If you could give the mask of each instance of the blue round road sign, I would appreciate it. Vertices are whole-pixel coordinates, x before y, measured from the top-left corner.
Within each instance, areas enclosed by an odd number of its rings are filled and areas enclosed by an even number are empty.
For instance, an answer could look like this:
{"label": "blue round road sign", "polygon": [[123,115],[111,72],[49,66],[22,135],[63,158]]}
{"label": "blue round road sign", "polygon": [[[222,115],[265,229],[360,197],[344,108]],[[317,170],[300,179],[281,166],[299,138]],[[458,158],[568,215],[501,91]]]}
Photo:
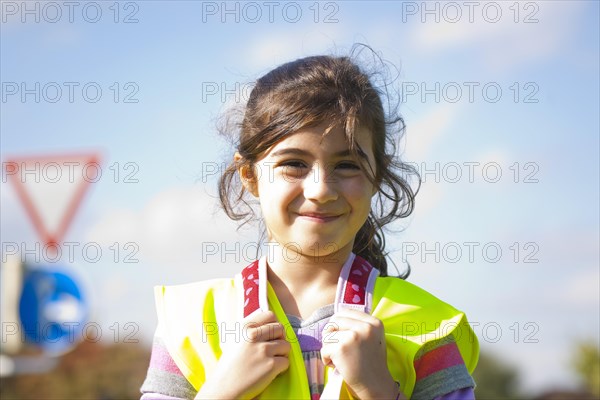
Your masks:
{"label": "blue round road sign", "polygon": [[33,269],[25,272],[23,288],[20,300],[19,313],[26,342],[42,348],[47,353],[60,353],[70,350],[82,337],[82,332],[88,317],[88,311],[84,296],[76,281],[63,270],[59,271],[54,269]]}

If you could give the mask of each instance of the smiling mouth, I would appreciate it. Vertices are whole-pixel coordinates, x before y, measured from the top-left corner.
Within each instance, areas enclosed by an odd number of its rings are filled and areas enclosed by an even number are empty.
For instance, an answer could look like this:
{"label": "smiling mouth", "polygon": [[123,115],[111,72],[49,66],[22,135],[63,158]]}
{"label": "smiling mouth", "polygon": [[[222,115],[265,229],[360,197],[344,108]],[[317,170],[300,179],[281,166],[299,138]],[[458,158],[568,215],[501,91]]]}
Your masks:
{"label": "smiling mouth", "polygon": [[323,223],[333,221],[340,217],[340,215],[318,214],[298,214],[298,216],[304,219],[314,222]]}

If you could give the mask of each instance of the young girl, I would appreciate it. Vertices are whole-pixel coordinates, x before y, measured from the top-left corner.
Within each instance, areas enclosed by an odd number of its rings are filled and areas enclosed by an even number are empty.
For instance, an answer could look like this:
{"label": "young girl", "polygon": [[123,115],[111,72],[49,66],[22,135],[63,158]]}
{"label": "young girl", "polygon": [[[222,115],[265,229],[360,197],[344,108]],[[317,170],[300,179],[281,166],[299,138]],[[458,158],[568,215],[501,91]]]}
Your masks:
{"label": "young girl", "polygon": [[251,93],[239,129],[236,154],[220,181],[220,202],[230,218],[247,222],[255,215],[249,199],[257,199],[269,244],[269,253],[244,268],[234,279],[222,279],[156,289],[156,300],[159,320],[148,375],[142,387],[142,399],[196,398],[201,399],[317,399],[321,398],[396,399],[474,399],[472,374],[478,358],[478,342],[462,313],[400,277],[388,276],[383,226],[412,212],[415,199],[407,175],[414,172],[396,158],[395,145],[404,123],[382,100],[387,91],[376,89],[371,78],[349,57],[316,56],[304,58],[279,66],[258,80]]}

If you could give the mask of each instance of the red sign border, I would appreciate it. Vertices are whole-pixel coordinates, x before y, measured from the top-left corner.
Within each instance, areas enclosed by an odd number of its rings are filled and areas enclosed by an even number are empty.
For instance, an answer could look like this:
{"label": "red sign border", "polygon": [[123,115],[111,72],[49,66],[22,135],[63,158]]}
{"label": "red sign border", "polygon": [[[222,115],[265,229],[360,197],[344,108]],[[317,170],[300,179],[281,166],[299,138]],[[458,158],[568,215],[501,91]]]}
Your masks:
{"label": "red sign border", "polygon": [[[36,231],[45,244],[51,247],[56,247],[63,239],[82,201],[84,196],[92,182],[86,179],[79,186],[75,194],[71,199],[69,204],[56,232],[52,233],[48,231],[28,192],[26,190],[22,181],[18,179],[19,174],[9,174],[8,178],[12,183],[27,213],[31,219]],[[50,161],[56,162],[61,159],[77,157],[78,158],[88,158],[84,165],[93,164],[101,165],[101,155],[97,152],[92,153],[75,153],[36,157],[37,156],[15,157],[7,157],[3,163],[3,170],[10,164],[16,164],[18,169],[20,164],[33,161],[39,162]]]}

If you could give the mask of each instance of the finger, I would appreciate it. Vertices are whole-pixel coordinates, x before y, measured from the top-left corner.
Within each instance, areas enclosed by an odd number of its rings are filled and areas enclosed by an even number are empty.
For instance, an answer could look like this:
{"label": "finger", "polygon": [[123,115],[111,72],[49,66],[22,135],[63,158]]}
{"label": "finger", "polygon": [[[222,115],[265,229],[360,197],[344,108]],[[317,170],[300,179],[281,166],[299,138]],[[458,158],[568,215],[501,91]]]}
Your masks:
{"label": "finger", "polygon": [[339,316],[334,320],[329,322],[330,326],[323,330],[322,336],[327,339],[323,341],[336,342],[340,342],[346,339],[353,343],[366,340],[367,341],[375,340],[382,344],[384,341],[385,332],[381,323],[377,327],[367,322]]}
{"label": "finger", "polygon": [[266,351],[269,356],[273,357],[277,356],[282,357],[288,357],[291,350],[291,344],[285,340],[274,340],[266,343]]}
{"label": "finger", "polygon": [[327,366],[335,367],[332,361],[331,356],[331,349],[330,351],[331,346],[326,346],[324,345],[321,350],[321,359],[324,365]]}
{"label": "finger", "polygon": [[[333,325],[337,330],[353,330],[359,332],[367,333],[371,331],[378,330],[383,330],[383,325],[381,321],[375,318],[363,319],[357,319],[346,315],[336,314],[329,320],[329,324]],[[330,326],[328,329],[332,329]]]}
{"label": "finger", "polygon": [[280,356],[275,356],[277,357],[273,357],[273,359],[272,370],[278,375],[287,370],[289,367],[290,362],[288,357]]}
{"label": "finger", "polygon": [[250,324],[263,325],[267,323],[276,322],[278,321],[276,315],[271,311],[261,311],[260,309],[255,311],[243,319],[242,322],[244,324]]}
{"label": "finger", "polygon": [[267,342],[272,340],[285,339],[285,331],[284,326],[278,323],[270,323],[263,325],[259,326],[255,323],[248,323],[243,329],[243,335],[246,340],[250,342]]}
{"label": "finger", "polygon": [[280,339],[285,339],[285,329],[283,325],[278,322],[269,323],[251,328],[251,329],[255,330],[255,335],[256,339],[253,341],[268,341]]}
{"label": "finger", "polygon": [[336,317],[343,317],[356,320],[365,322],[370,324],[376,326],[382,322],[375,317],[370,314],[358,310],[342,308],[332,316],[332,319]]}
{"label": "finger", "polygon": [[327,334],[326,337],[324,336],[322,341],[323,347],[327,347],[327,350],[331,352],[338,351],[335,349],[349,345],[355,344],[359,340],[360,336],[356,331],[350,330],[344,330],[340,331],[332,331]]}
{"label": "finger", "polygon": [[365,333],[372,327],[366,322],[340,316],[336,316],[331,318],[325,326],[322,332],[323,336],[329,333],[339,331],[353,331]]}
{"label": "finger", "polygon": [[325,326],[322,332],[322,336],[321,341],[323,344],[336,343],[339,341],[336,339],[336,335],[340,334],[339,333],[338,324],[328,322]]}

